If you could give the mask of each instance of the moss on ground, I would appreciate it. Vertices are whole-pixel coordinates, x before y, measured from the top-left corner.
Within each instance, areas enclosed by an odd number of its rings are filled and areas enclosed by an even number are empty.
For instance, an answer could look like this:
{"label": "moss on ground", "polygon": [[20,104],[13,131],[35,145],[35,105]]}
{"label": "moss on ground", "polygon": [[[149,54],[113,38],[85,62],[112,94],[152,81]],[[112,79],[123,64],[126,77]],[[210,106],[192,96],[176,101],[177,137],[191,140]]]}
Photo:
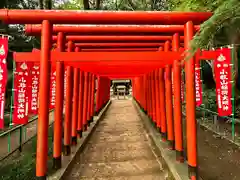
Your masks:
{"label": "moss on ground", "polygon": [[[35,179],[36,163],[36,140],[37,142],[36,136],[29,141],[29,142],[24,145],[23,150],[21,153],[16,153],[7,158],[1,162],[0,163],[0,180],[33,180]],[[53,173],[50,170],[52,166],[52,153],[53,147],[52,149],[53,135],[53,126],[50,126],[49,130],[48,139],[49,148],[48,153],[48,161],[49,173]]]}

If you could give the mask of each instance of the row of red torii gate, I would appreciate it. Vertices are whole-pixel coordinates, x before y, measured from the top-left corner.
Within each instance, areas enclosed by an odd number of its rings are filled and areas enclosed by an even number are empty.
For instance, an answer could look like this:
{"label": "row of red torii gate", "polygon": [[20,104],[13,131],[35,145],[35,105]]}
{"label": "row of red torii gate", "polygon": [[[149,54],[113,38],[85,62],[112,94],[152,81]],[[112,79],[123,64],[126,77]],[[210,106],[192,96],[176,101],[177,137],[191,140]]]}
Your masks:
{"label": "row of red torii gate", "polygon": [[[87,125],[92,122],[95,111],[99,112],[110,99],[110,79],[132,79],[133,95],[135,99],[145,111],[156,125],[162,135],[163,140],[167,140],[171,149],[176,151],[176,159],[180,162],[184,162],[183,152],[182,101],[185,95],[186,108],[187,153],[189,170],[189,176],[192,180],[197,178],[197,153],[196,120],[195,114],[196,102],[200,101],[198,81],[195,77],[200,67],[200,60],[218,60],[218,65],[226,67],[220,74],[230,78],[231,69],[224,66],[227,64],[230,68],[230,61],[224,61],[231,58],[231,50],[227,48],[208,51],[199,51],[192,56],[190,50],[190,42],[195,34],[200,30],[200,24],[211,17],[212,13],[206,12],[129,12],[119,11],[115,12],[107,11],[81,11],[27,10],[5,10],[0,10],[0,18],[4,23],[13,24],[26,24],[25,32],[29,35],[41,36],[41,50],[35,49],[31,52],[17,52],[13,54],[16,66],[15,90],[15,109],[16,114],[15,123],[27,123],[27,116],[19,116],[19,112],[26,112],[26,107],[20,106],[19,97],[24,103],[23,94],[30,99],[30,111],[38,114],[36,177],[40,179],[46,179],[47,171],[48,133],[49,107],[55,109],[53,153],[54,168],[59,169],[61,165],[62,151],[62,118],[64,112],[64,155],[70,155],[71,145],[77,144],[77,137],[81,138],[82,132],[87,130]],[[38,79],[40,85],[32,80],[30,85],[31,91],[27,90],[26,79],[26,74]],[[226,103],[226,98],[223,104],[223,110],[227,115],[230,103],[230,94],[228,94]],[[97,88],[96,109],[94,108],[95,94]],[[185,82],[181,77],[182,70],[184,70]],[[33,91],[38,93],[33,100]],[[229,81],[224,81],[229,88]],[[38,104],[38,109],[31,104]],[[95,78],[98,82],[96,89]]]}

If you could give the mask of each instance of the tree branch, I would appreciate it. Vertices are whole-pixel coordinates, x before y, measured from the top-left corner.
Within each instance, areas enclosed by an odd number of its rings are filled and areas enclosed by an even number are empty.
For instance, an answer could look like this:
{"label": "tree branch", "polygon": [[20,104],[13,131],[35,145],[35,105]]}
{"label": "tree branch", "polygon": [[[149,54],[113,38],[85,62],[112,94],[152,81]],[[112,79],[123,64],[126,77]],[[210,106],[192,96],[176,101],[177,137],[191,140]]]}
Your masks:
{"label": "tree branch", "polygon": [[84,11],[85,10],[90,10],[89,0],[83,0]]}
{"label": "tree branch", "polygon": [[43,0],[39,0],[39,7],[40,9],[44,9],[44,5]]}
{"label": "tree branch", "polygon": [[136,5],[131,1],[133,0],[128,0],[128,2],[131,7],[133,11],[137,9]]}
{"label": "tree branch", "polygon": [[52,0],[45,0],[45,9],[47,9],[51,10],[52,8]]}
{"label": "tree branch", "polygon": [[101,0],[96,0],[96,10],[100,10],[101,2]]}

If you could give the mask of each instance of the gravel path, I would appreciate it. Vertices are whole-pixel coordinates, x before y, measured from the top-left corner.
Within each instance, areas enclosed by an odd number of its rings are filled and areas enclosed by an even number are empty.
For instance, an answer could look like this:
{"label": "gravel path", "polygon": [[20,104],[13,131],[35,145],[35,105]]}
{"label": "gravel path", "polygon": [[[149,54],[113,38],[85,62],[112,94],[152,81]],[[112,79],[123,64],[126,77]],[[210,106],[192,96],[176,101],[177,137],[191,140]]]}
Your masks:
{"label": "gravel path", "polygon": [[77,158],[77,160],[73,167],[67,174],[65,179],[78,180],[78,179],[85,180],[111,180],[137,180],[141,179],[146,180],[164,180],[166,175],[158,158],[158,156],[154,151],[150,141],[147,137],[147,134],[134,106],[131,100],[113,100],[111,106],[107,112],[105,117],[99,124],[82,153]]}

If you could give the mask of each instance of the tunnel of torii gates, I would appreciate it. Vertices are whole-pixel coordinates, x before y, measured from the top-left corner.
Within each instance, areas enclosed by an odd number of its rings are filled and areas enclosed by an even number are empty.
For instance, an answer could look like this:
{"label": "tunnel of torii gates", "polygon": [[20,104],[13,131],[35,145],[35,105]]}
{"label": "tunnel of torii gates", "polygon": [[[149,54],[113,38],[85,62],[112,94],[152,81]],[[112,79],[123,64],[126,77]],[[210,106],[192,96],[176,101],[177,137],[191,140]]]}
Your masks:
{"label": "tunnel of torii gates", "polygon": [[[99,82],[97,90],[97,111],[109,100],[110,78],[132,79],[134,98],[156,124],[164,140],[168,140],[170,149],[176,149],[177,160],[183,162],[181,96],[181,68],[185,69],[186,93],[186,117],[187,149],[189,176],[192,180],[197,178],[197,150],[195,106],[195,62],[206,59],[216,59],[217,55],[216,51],[200,51],[190,58],[190,41],[201,23],[211,17],[212,13],[206,12],[148,12],[134,11],[130,12],[120,11],[95,11],[31,10],[11,10],[5,9],[0,11],[0,19],[7,24],[38,24],[42,24],[36,28],[31,26],[32,33],[41,34],[41,50],[34,50],[29,53],[14,53],[15,62],[31,62],[40,64],[39,109],[37,139],[36,174],[37,179],[46,179],[47,171],[48,134],[49,108],[50,67],[56,67],[56,98],[54,128],[53,157],[55,168],[61,168],[61,159],[63,100],[64,66],[66,66],[67,82],[65,102],[64,139],[64,155],[69,155],[71,143],[76,143],[77,132],[81,138],[81,132],[87,130],[87,126],[94,114],[93,104],[94,78],[98,77]],[[153,37],[154,33],[160,36],[165,36],[161,41],[154,35],[157,41],[150,40],[150,42],[131,38],[132,47],[127,41],[123,45],[114,37],[110,47],[115,43],[113,50],[108,46],[106,41],[110,39],[107,35],[124,34],[129,31],[134,35],[148,33]],[[98,37],[100,42],[96,46],[88,44],[87,37],[81,37],[84,33],[95,41]],[[84,38],[87,43],[85,52],[83,44],[71,39],[73,35],[81,42]],[[57,40],[57,48],[52,50],[52,40]],[[67,27],[52,26],[56,24],[72,24]],[[73,24],[83,24],[91,26],[74,26]],[[66,47],[64,39],[68,40],[66,53]],[[93,38],[92,34],[102,36]],[[144,47],[153,49],[145,51]],[[145,46],[139,44],[150,43]],[[187,61],[182,60],[189,56]],[[121,27],[112,25],[124,25]],[[160,27],[154,25],[166,25]],[[173,72],[173,83],[171,78]],[[172,85],[174,86],[172,95]],[[174,95],[174,101],[171,100]],[[181,40],[183,45],[181,48]],[[183,62],[184,66],[179,62]]]}

